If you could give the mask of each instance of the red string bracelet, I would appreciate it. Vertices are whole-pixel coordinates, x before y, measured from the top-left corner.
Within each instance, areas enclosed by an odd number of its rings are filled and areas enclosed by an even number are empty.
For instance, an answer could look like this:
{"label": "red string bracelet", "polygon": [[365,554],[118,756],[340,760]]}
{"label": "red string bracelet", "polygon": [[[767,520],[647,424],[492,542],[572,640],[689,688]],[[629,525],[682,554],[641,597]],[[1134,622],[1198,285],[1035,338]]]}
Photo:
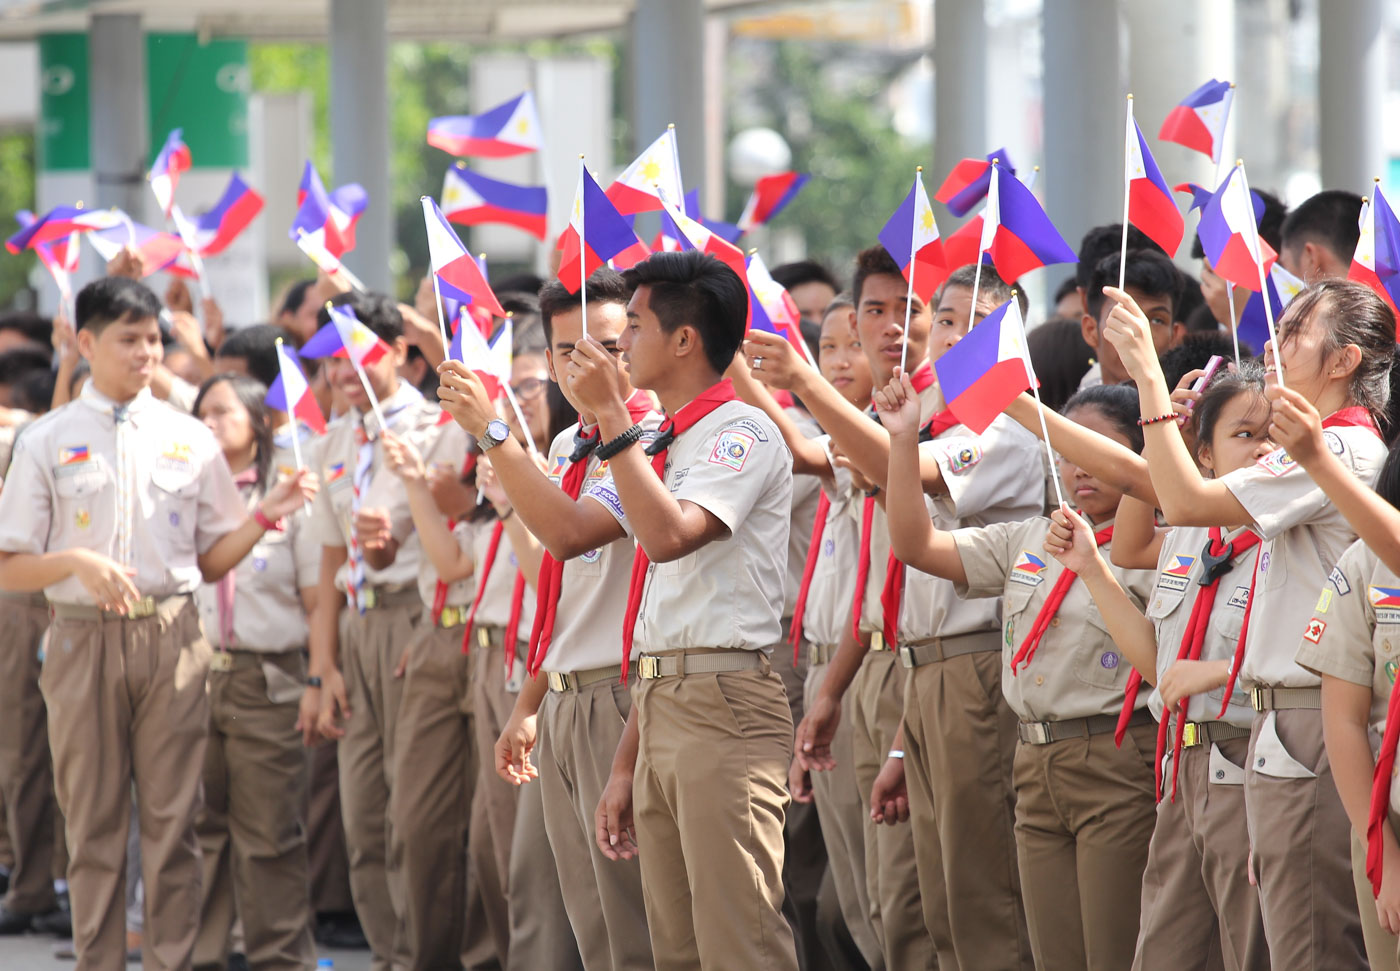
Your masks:
{"label": "red string bracelet", "polygon": [[1139,418],[1137,424],[1141,427],[1146,427],[1155,424],[1174,420],[1178,417],[1174,412],[1146,419]]}

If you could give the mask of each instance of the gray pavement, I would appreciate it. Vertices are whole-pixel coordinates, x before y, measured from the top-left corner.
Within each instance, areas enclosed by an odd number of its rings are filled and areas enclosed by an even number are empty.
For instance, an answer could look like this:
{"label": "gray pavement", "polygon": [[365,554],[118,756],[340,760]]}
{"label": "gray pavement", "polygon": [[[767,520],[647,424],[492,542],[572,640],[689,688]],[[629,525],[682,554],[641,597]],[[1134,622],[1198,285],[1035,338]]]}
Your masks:
{"label": "gray pavement", "polygon": [[[0,938],[0,971],[62,971],[73,968],[74,961],[55,958],[55,951],[60,942],[51,937],[35,935]],[[334,960],[335,971],[369,971],[370,961],[369,951],[323,951],[320,956]],[[138,969],[140,964],[129,964],[129,968]]]}

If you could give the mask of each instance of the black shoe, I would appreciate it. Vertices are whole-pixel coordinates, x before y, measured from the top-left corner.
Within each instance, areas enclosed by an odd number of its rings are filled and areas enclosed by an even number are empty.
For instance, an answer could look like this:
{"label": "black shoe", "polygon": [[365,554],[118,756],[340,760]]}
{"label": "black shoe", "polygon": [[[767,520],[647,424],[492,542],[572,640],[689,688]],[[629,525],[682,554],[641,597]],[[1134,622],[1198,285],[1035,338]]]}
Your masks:
{"label": "black shoe", "polygon": [[8,892],[10,881],[11,872],[8,868],[0,867],[0,897]]}
{"label": "black shoe", "polygon": [[0,936],[12,936],[26,933],[30,928],[32,920],[32,915],[16,912],[0,904]]}
{"label": "black shoe", "polygon": [[250,971],[250,966],[246,955],[236,952],[229,954],[226,965],[226,971]]}
{"label": "black shoe", "polygon": [[369,946],[358,919],[354,912],[326,914],[317,918],[313,935],[316,942],[327,948],[347,950],[367,950]]}
{"label": "black shoe", "polygon": [[30,929],[35,932],[46,934],[60,938],[68,938],[72,936],[72,925],[71,914],[61,907],[57,907],[49,912],[33,915],[30,924]]}

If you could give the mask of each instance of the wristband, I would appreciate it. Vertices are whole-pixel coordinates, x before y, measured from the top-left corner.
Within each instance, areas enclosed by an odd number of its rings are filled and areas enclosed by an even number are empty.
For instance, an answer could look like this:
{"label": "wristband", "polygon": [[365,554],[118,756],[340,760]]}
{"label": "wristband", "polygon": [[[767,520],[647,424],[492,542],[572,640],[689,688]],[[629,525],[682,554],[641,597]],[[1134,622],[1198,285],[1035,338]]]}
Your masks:
{"label": "wristband", "polygon": [[1149,418],[1139,418],[1137,422],[1139,427],[1144,427],[1164,422],[1176,420],[1178,416],[1174,413],[1167,414]]}
{"label": "wristband", "polygon": [[309,688],[322,688],[322,679],[318,676],[309,676],[306,680],[306,686]]}
{"label": "wristband", "polygon": [[888,754],[887,758],[904,759],[905,757],[905,752],[900,749],[891,749]]}
{"label": "wristband", "polygon": [[276,522],[269,519],[260,507],[254,510],[252,518],[260,527],[266,531],[282,531],[283,527],[280,521]]}
{"label": "wristband", "polygon": [[627,448],[640,440],[643,430],[641,424],[634,424],[620,435],[596,448],[595,455],[601,462],[609,460]]}

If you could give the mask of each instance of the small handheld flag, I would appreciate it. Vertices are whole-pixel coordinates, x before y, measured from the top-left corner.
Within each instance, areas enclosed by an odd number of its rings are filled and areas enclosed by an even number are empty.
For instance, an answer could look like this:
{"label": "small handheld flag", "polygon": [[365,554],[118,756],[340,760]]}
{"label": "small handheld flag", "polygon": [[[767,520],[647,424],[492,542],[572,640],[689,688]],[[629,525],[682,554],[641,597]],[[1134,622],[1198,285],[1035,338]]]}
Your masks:
{"label": "small handheld flag", "polygon": [[934,366],[947,406],[958,420],[980,436],[1019,394],[1032,388],[1034,384],[1018,302],[1014,297],[970,328],[967,334],[936,361]]}
{"label": "small handheld flag", "polygon": [[[267,392],[265,403],[272,408],[285,412],[300,421],[317,434],[325,434],[326,422],[303,370],[297,352],[283,343],[282,338],[277,338],[276,345],[280,373]],[[294,447],[299,437],[293,433]],[[299,455],[296,463],[301,466]]]}
{"label": "small handheld flag", "polygon": [[169,133],[165,142],[157,156],[148,176],[151,187],[166,218],[170,218],[174,199],[174,193],[181,173],[191,168],[191,155],[189,149],[182,140],[182,128],[175,128]]}
{"label": "small handheld flag", "polygon": [[165,270],[180,276],[193,276],[192,271],[177,264],[186,246],[176,234],[156,230],[123,217],[113,228],[92,231],[86,234],[88,241],[104,261],[110,262],[125,248],[132,248],[141,258],[144,278]]}
{"label": "small handheld flag", "polygon": [[891,216],[879,234],[880,241],[899,266],[912,292],[927,304],[948,273],[937,225],[922,180],[920,166],[907,196]]}
{"label": "small handheld flag", "polygon": [[479,115],[443,116],[430,119],[427,132],[427,143],[457,156],[477,156],[501,158],[538,151],[542,146],[542,134],[533,94],[528,91]]}
{"label": "small handheld flag", "polygon": [[963,217],[987,196],[991,180],[991,169],[993,159],[1005,170],[1015,174],[1015,169],[1005,148],[1000,148],[983,158],[965,158],[958,162],[935,193],[935,199],[945,205],[954,216]]}
{"label": "small handheld flag", "polygon": [[600,266],[637,243],[636,234],[586,169],[580,159],[579,178],[569,225],[560,235],[558,246],[562,253],[558,277],[571,294],[579,291],[581,282]]}
{"label": "small handheld flag", "polygon": [[177,203],[171,207],[170,217],[182,243],[201,292],[201,296],[208,296],[208,289],[204,269],[204,263],[198,249],[197,229],[185,216]]}
{"label": "small handheld flag", "polygon": [[440,293],[487,309],[495,316],[505,317],[505,312],[485,278],[478,262],[466,249],[435,202],[429,197],[423,196],[421,202],[428,240],[430,260],[436,286],[440,286]]}
{"label": "small handheld flag", "polygon": [[349,305],[337,305],[327,302],[326,307],[331,321],[307,341],[302,350],[303,357],[346,357],[351,361],[365,391],[380,428],[387,428],[378,399],[368,379],[364,366],[379,360],[390,351],[390,347],[359,320]]}
{"label": "small handheld flag", "polygon": [[1027,272],[1050,264],[1075,262],[1076,254],[1060,235],[1031,191],[1010,172],[1003,171],[995,161],[983,219],[981,249],[990,254],[993,263],[1003,280],[1014,281]]}
{"label": "small handheld flag", "polygon": [[125,226],[124,215],[115,209],[91,210],[78,206],[57,206],[41,217],[34,218],[6,240],[6,247],[10,253],[16,254],[41,244],[51,245],[62,242],[73,234]]}
{"label": "small handheld flag", "polygon": [[[677,231],[677,241],[681,250],[696,250],[715,257],[729,267],[741,281],[747,281],[747,269],[743,253],[736,246],[702,223],[681,212],[669,200],[665,200],[665,212]],[[750,322],[746,317],[746,331]],[[753,313],[750,306],[749,317]]]}
{"label": "small handheld flag", "polygon": [[363,187],[354,183],[339,187],[329,194],[312,164],[309,160],[305,165],[298,193],[298,210],[288,235],[295,242],[304,233],[333,256],[338,258],[355,248],[355,225],[368,203],[368,196]]}
{"label": "small handheld flag", "polygon": [[669,127],[627,167],[607,189],[606,195],[623,216],[662,209],[662,196],[675,204],[684,196],[674,127]]}
{"label": "small handheld flag", "polygon": [[[1264,343],[1270,336],[1261,293],[1252,293],[1240,314],[1236,328],[1237,338],[1250,346],[1257,354],[1263,351]],[[1288,271],[1279,263],[1275,263],[1270,269],[1266,282],[1273,319],[1278,320],[1291,301],[1305,286],[1304,281]]]}
{"label": "small handheld flag", "polygon": [[1400,302],[1400,223],[1382,193],[1378,183],[1373,189],[1373,197],[1362,218],[1360,235],[1348,275],[1348,279],[1368,285],[1400,316],[1397,306]]}
{"label": "small handheld flag", "polygon": [[[40,243],[32,246],[42,265],[47,269],[58,288],[65,313],[72,321],[73,307],[72,273],[77,269],[80,254],[78,233],[73,233],[49,243]],[[37,218],[30,210],[18,210],[14,216],[23,230],[33,224]]]}
{"label": "small handheld flag", "polygon": [[762,330],[782,336],[816,369],[817,364],[801,332],[800,312],[790,293],[772,277],[765,263],[755,250],[747,256],[747,283],[750,296],[751,328]]}
{"label": "small handheld flag", "polygon": [[263,197],[244,182],[239,173],[233,172],[219,201],[209,210],[195,219],[197,250],[201,256],[211,256],[219,254],[230,245],[262,210],[264,203]]}
{"label": "small handheld flag", "polygon": [[1230,82],[1211,79],[1192,92],[1169,112],[1158,135],[1159,140],[1177,143],[1206,155],[1218,164],[1222,154],[1224,137],[1235,86]]}
{"label": "small handheld flag", "polygon": [[770,221],[792,201],[810,179],[809,175],[796,172],[784,172],[761,177],[757,180],[736,226],[741,234]]}
{"label": "small handheld flag", "polygon": [[441,207],[448,221],[463,225],[502,224],[514,226],[543,241],[547,235],[547,189],[542,186],[524,186],[489,178],[467,169],[464,163],[459,162],[447,169],[442,194]]}
{"label": "small handheld flag", "polygon": [[1261,279],[1275,263],[1277,255],[1270,245],[1258,236],[1256,213],[1243,178],[1242,164],[1237,164],[1228,174],[1218,189],[1202,208],[1197,232],[1206,258],[1216,274],[1234,285],[1257,291],[1261,289]]}
{"label": "small handheld flag", "polygon": [[[1127,227],[1130,223],[1160,246],[1170,256],[1175,256],[1184,232],[1184,220],[1133,116],[1131,96],[1129,94],[1125,151],[1124,251],[1126,251]],[[1120,275],[1124,272],[1125,260],[1120,262]]]}

